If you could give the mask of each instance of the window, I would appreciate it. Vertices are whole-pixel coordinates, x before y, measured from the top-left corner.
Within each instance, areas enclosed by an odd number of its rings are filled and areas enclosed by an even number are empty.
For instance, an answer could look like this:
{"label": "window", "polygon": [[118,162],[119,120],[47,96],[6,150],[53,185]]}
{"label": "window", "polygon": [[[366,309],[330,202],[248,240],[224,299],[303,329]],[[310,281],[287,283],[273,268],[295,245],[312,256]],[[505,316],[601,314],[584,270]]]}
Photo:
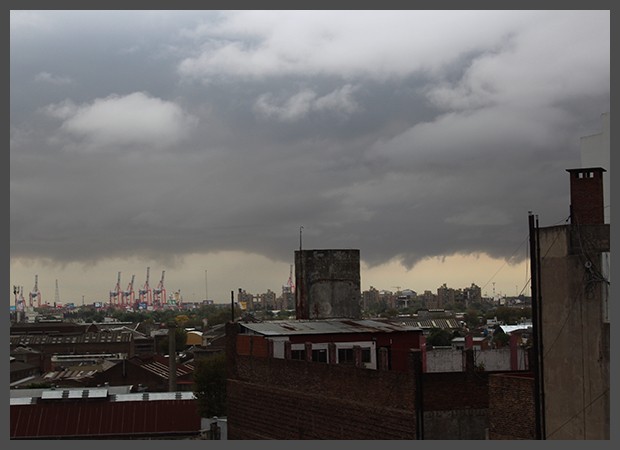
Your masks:
{"label": "window", "polygon": [[312,350],[312,361],[317,362],[322,362],[326,363],[327,361],[327,350],[325,349],[315,349],[317,350]]}
{"label": "window", "polygon": [[370,363],[371,361],[371,357],[370,348],[362,348],[362,362],[365,363]]}
{"label": "window", "polygon": [[291,350],[291,359],[296,360],[305,360],[305,350]]}
{"label": "window", "polygon": [[345,348],[347,349],[340,348],[342,349],[338,349],[338,363],[341,364],[354,364],[354,358],[353,349],[351,348]]}
{"label": "window", "polygon": [[[339,348],[338,351],[338,360],[339,364],[355,364],[355,353],[353,348]],[[361,350],[361,355],[362,363],[371,363],[371,348],[367,347],[363,347]]]}

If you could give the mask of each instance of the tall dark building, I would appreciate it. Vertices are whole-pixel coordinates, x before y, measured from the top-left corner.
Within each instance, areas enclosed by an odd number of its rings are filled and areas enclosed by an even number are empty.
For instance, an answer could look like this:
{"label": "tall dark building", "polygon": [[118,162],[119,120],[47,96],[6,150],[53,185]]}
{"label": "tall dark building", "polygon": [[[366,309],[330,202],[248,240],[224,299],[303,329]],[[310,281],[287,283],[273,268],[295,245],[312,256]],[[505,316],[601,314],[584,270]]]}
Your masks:
{"label": "tall dark building", "polygon": [[296,307],[296,319],[361,318],[360,295],[360,251],[348,249],[328,249],[324,250],[305,250],[295,251]]}

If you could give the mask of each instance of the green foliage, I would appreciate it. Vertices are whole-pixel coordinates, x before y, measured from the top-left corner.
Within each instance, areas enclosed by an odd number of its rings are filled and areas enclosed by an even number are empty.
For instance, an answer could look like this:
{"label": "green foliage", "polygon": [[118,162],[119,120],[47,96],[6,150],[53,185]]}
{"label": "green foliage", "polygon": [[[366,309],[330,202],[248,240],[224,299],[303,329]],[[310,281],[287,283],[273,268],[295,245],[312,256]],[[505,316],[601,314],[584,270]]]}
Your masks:
{"label": "green foliage", "polygon": [[[182,328],[175,328],[175,347],[176,351],[180,351],[185,349],[187,340],[187,332]],[[159,353],[164,354],[169,354],[169,338],[159,340],[158,349]]]}
{"label": "green foliage", "polygon": [[451,346],[451,340],[453,336],[451,332],[447,330],[437,328],[433,328],[430,332],[426,339],[427,344],[434,346]]}
{"label": "green foliage", "polygon": [[227,409],[226,380],[227,380],[226,365],[226,355],[222,353],[197,361],[194,373],[194,378],[195,388],[194,393],[198,401],[199,412],[202,417],[225,416]]}
{"label": "green foliage", "polygon": [[493,311],[488,312],[486,317],[490,319],[496,317],[501,322],[505,324],[515,324],[520,322],[523,317],[527,319],[531,318],[531,307],[517,307],[499,306]]}
{"label": "green foliage", "polygon": [[493,336],[493,343],[498,347],[502,347],[508,344],[510,339],[508,335],[500,328],[498,328],[494,331]]}

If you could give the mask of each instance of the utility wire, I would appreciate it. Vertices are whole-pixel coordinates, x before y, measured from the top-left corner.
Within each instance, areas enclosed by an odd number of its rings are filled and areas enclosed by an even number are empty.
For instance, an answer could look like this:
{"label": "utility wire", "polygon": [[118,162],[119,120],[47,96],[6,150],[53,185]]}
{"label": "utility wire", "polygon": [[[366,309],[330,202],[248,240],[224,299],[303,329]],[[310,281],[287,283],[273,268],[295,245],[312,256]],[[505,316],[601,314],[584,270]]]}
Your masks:
{"label": "utility wire", "polygon": [[527,235],[523,241],[522,241],[509,258],[504,261],[504,262],[488,281],[485,283],[481,289],[481,291],[485,289],[488,285],[506,265],[508,261],[512,260],[515,255],[527,241],[528,240],[528,236]]}
{"label": "utility wire", "polygon": [[579,415],[584,413],[584,411],[609,392],[609,389],[605,389],[603,392],[593,399],[579,411],[572,416],[568,419],[555,430],[551,433],[546,435],[546,439],[552,436],[558,432],[564,427],[570,423],[573,419]]}

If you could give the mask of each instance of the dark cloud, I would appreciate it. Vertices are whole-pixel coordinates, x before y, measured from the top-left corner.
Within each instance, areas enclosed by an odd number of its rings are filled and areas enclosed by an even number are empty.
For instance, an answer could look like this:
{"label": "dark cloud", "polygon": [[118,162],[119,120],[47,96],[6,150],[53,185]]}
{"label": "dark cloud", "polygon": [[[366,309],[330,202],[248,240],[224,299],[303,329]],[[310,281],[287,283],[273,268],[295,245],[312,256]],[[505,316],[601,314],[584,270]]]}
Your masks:
{"label": "dark cloud", "polygon": [[508,259],[525,236],[528,210],[542,213],[546,221],[555,222],[567,217],[568,185],[565,169],[579,165],[578,143],[586,122],[596,130],[599,115],[609,109],[609,14],[605,12],[526,12],[518,13],[383,12],[370,33],[373,17],[367,13],[313,14],[265,12],[159,14],[117,11],[94,18],[91,13],[33,12],[11,14],[11,257],[41,257],[66,262],[132,255],[164,255],[239,250],[288,261],[302,225],[309,247],[360,247],[365,261],[375,265],[398,257],[408,267],[425,258],[460,253],[484,253]]}

